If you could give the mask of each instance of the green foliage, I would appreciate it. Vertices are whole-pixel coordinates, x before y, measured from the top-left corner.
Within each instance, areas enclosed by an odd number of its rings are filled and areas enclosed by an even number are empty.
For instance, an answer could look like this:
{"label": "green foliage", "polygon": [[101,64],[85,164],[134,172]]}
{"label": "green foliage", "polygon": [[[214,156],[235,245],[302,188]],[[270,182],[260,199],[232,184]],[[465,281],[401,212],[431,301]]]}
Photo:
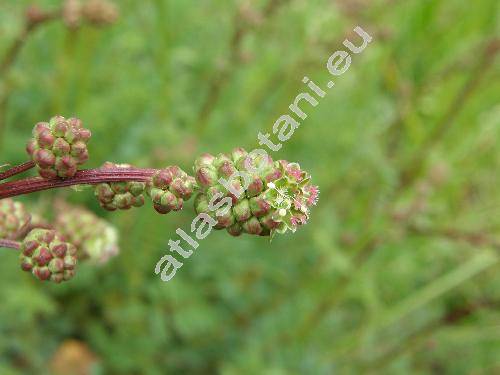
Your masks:
{"label": "green foliage", "polygon": [[[24,146],[35,123],[57,113],[79,117],[92,132],[87,167],[97,167],[107,160],[144,167],[178,165],[186,171],[203,151],[215,154],[237,147],[256,148],[258,131],[270,132],[275,121],[305,87],[301,80],[306,75],[319,84],[330,80],[325,62],[357,24],[374,36],[366,50],[352,58],[352,65],[329,92],[273,158],[300,162],[323,192],[318,205],[311,210],[310,224],[293,234],[276,237],[272,243],[256,236],[231,237],[215,230],[188,259],[171,282],[163,283],[153,269],[178,227],[188,230],[194,214],[189,201],[180,213],[161,216],[147,209],[108,213],[99,207],[91,190],[37,194],[20,200],[35,208],[56,195],[65,195],[111,221],[120,233],[121,254],[99,268],[84,264],[72,281],[60,285],[40,284],[30,275],[19,271],[16,253],[0,250],[0,373],[44,373],[60,345],[70,338],[85,342],[97,358],[104,373],[139,373],[306,374],[361,373],[407,374],[440,373],[498,373],[500,288],[498,243],[500,234],[500,122],[500,72],[491,41],[499,36],[499,1],[487,0],[471,3],[460,0],[434,1],[343,0],[277,1],[274,7],[261,0],[239,10],[242,1],[121,0],[118,23],[104,29],[85,24],[78,30],[68,30],[60,21],[44,25],[29,36],[9,74],[0,78],[0,97],[9,93],[5,109],[0,109],[0,165],[27,161]],[[0,0],[0,61],[20,30],[26,0]],[[39,0],[38,4],[54,8],[60,2]]]}

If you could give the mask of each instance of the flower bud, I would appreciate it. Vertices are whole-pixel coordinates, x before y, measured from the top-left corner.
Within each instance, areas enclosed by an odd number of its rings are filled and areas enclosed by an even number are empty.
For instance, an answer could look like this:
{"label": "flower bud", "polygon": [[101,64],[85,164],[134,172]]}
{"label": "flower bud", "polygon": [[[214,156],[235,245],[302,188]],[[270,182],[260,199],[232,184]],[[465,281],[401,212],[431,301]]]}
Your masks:
{"label": "flower bud", "polygon": [[207,187],[208,187],[216,183],[218,177],[217,172],[214,167],[210,166],[200,167],[196,172],[196,180],[200,186]]}
{"label": "flower bud", "polygon": [[246,150],[242,148],[234,148],[231,154],[232,158],[232,161],[236,164],[238,164],[239,160],[242,158],[246,157],[248,154]]}
{"label": "flower bud", "polygon": [[261,224],[257,218],[252,216],[249,220],[245,221],[242,225],[243,231],[249,234],[258,235],[262,232],[263,228]]}
{"label": "flower bud", "polygon": [[231,226],[227,228],[227,232],[231,235],[236,237],[241,235],[243,233],[243,229],[240,223],[236,223]]}
{"label": "flower bud", "polygon": [[195,165],[195,169],[198,169],[204,166],[212,166],[213,162],[214,162],[215,158],[213,155],[206,153],[205,153],[196,159],[194,165]]}
{"label": "flower bud", "polygon": [[243,222],[247,220],[252,216],[251,212],[248,199],[244,199],[240,201],[233,207],[233,212],[236,220],[239,222]]}
{"label": "flower bud", "polygon": [[254,197],[249,200],[249,202],[250,208],[253,215],[253,216],[260,217],[265,215],[270,212],[271,206],[269,202],[267,201],[262,197]]}

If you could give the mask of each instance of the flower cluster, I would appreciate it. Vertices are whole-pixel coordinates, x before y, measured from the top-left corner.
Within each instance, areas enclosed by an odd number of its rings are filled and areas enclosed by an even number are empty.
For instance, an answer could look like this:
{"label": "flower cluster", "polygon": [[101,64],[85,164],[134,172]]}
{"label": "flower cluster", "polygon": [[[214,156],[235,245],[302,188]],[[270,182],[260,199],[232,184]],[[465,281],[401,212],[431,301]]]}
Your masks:
{"label": "flower cluster", "polygon": [[265,201],[273,208],[272,220],[277,224],[276,233],[284,233],[289,230],[295,232],[298,227],[307,223],[309,219],[310,207],[316,204],[319,198],[319,188],[310,183],[310,177],[308,173],[300,169],[299,164],[281,160],[277,163],[281,172],[281,177],[267,184],[267,189],[261,198]]}
{"label": "flower cluster", "polygon": [[37,229],[33,229],[22,242],[20,258],[22,270],[29,272],[42,281],[52,281],[57,283],[70,280],[74,275],[74,270],[77,262],[76,251],[76,247],[69,243],[63,242],[54,230]]}
{"label": "flower cluster", "polygon": [[[275,162],[268,156],[248,154],[244,149],[237,148],[230,154],[220,154],[216,156],[208,154],[202,155],[195,163],[195,175],[201,190],[195,200],[195,209],[197,213],[206,213],[217,221],[216,229],[225,229],[232,235],[237,236],[243,233],[264,236],[268,236],[277,232],[282,233],[289,229],[293,231],[300,225],[306,223],[308,216],[308,207],[316,203],[318,192],[317,187],[311,185],[309,176],[296,165],[283,161]],[[231,198],[232,204],[230,208],[218,213],[210,209],[210,202],[215,204],[225,197]],[[220,183],[221,179],[229,179],[228,183],[234,189],[228,189]]]}
{"label": "flower cluster", "polygon": [[91,136],[91,132],[83,126],[81,120],[74,118],[66,119],[61,116],[55,116],[48,122],[41,122],[35,125],[33,132],[33,137],[28,143],[26,149],[28,153],[36,164],[41,177],[46,178],[67,178],[72,177],[76,174],[78,166],[84,164],[89,158],[87,144]]}
{"label": "flower cluster", "polygon": [[170,166],[156,172],[152,177],[147,186],[147,192],[149,196],[153,201],[153,205],[156,211],[161,214],[166,214],[172,211],[178,211],[182,209],[185,200],[189,200],[193,193],[193,190],[195,186],[195,180],[180,168],[176,166]]}
{"label": "flower cluster", "polygon": [[20,202],[16,202],[11,199],[0,200],[0,238],[16,240],[22,233],[23,229],[29,225],[31,218],[31,216]]}
{"label": "flower cluster", "polygon": [[[122,182],[102,183],[97,185],[95,189],[95,195],[100,203],[101,207],[109,211],[114,211],[118,209],[125,210],[135,207],[140,207],[144,205],[145,199],[143,195],[146,187],[146,184],[142,182],[128,181],[130,182]],[[128,164],[115,164],[107,161],[101,168],[104,169],[131,168],[132,166]]]}

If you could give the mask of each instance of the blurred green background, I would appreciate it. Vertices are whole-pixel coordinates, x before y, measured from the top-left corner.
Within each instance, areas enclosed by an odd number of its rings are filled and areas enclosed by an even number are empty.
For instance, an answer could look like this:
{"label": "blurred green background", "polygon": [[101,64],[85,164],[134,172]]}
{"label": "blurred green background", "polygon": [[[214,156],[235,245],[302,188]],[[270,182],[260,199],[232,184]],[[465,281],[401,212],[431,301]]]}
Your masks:
{"label": "blurred green background", "polygon": [[[350,69],[336,80],[335,86],[274,158],[298,161],[323,191],[309,223],[293,235],[278,236],[273,242],[252,236],[230,237],[225,231],[213,232],[168,284],[152,272],[178,227],[188,229],[193,216],[190,203],[181,213],[159,216],[150,207],[109,214],[99,208],[90,190],[41,193],[19,199],[34,207],[61,195],[76,204],[84,204],[119,227],[121,254],[103,267],[81,266],[75,279],[63,285],[47,285],[20,271],[17,256],[7,249],[0,251],[0,373],[213,374],[330,374],[339,373],[428,374],[491,374],[500,372],[500,214],[500,72],[498,60],[500,3],[496,0],[469,2],[458,0],[267,0],[245,1],[121,0],[118,21],[103,28],[87,24],[71,31],[60,19],[45,23],[29,34],[11,68],[0,77],[0,164],[25,162],[24,146],[34,124],[57,114],[80,117],[92,131],[90,168],[109,160],[156,168],[176,163],[188,172],[200,152],[223,153],[237,146],[255,149],[258,131],[267,131],[302,89],[305,74],[320,84],[330,79],[324,63],[358,24],[374,37],[364,52],[354,56]],[[23,17],[28,1],[0,0],[0,62],[23,29]],[[34,1],[44,9],[58,9],[62,1]]]}

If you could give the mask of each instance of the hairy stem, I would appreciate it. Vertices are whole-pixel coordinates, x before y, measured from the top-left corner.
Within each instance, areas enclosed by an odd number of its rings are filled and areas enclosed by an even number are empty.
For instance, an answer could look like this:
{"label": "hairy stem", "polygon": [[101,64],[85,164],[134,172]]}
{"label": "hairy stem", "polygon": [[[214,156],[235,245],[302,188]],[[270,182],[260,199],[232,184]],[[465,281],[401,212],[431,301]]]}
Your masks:
{"label": "hairy stem", "polygon": [[11,168],[4,172],[0,173],[0,181],[16,175],[22,173],[31,169],[35,167],[35,163],[33,161],[29,161],[16,166]]}
{"label": "hairy stem", "polygon": [[78,171],[74,177],[65,179],[44,179],[40,177],[33,177],[0,184],[0,199],[12,197],[31,193],[46,190],[78,185],[93,185],[108,182],[136,181],[141,182],[145,182],[158,170],[154,169],[126,168],[111,168],[107,169],[91,169]]}
{"label": "hairy stem", "polygon": [[19,250],[21,245],[20,244],[19,242],[11,240],[5,239],[0,239],[0,248],[7,248],[17,250]]}

